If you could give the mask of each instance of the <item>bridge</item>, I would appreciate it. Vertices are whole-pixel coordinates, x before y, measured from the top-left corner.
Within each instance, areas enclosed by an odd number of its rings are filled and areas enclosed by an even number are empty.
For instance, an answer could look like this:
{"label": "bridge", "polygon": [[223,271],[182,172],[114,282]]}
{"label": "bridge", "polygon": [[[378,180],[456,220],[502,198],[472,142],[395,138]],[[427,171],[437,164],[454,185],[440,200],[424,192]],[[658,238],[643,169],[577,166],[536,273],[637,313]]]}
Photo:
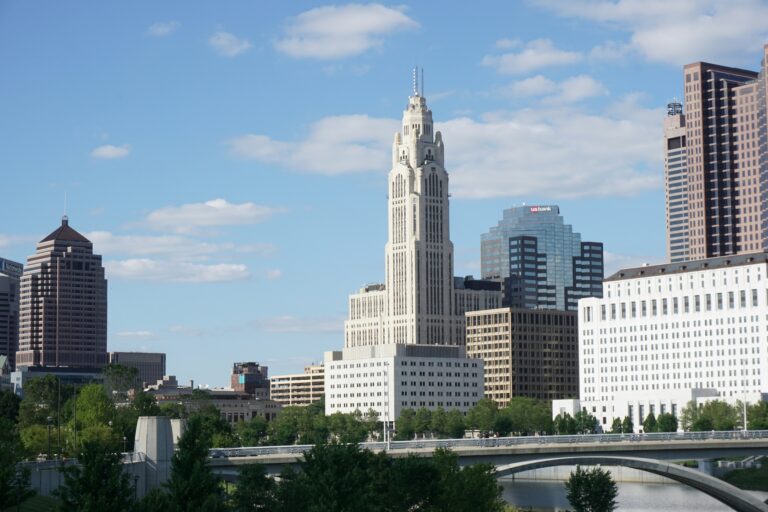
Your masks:
{"label": "bridge", "polygon": [[[485,463],[495,465],[499,478],[539,468],[569,465],[598,465],[621,466],[657,474],[696,488],[719,500],[735,510],[749,512],[768,512],[768,506],[749,494],[725,482],[699,471],[677,465],[674,461],[710,459],[721,457],[745,457],[753,455],[768,455],[768,431],[733,431],[726,432],[651,433],[647,434],[608,434],[561,436],[512,437],[500,438],[431,440],[361,443],[360,447],[378,451],[386,451],[391,457],[404,457],[410,454],[428,457],[438,448],[447,448],[457,453],[461,465]],[[261,463],[269,474],[276,476],[287,466],[296,466],[305,452],[311,449],[312,445],[279,446],[219,449],[210,450],[209,464],[218,475],[228,480],[237,480],[239,465]]]}

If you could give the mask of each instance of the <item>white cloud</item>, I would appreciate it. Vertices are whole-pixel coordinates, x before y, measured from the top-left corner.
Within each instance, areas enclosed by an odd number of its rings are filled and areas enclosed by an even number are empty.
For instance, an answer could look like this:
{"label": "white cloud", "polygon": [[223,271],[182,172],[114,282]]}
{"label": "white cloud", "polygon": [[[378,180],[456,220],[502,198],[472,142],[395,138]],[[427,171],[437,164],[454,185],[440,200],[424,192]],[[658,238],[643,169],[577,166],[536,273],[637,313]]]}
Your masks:
{"label": "white cloud", "polygon": [[266,272],[266,278],[270,280],[273,280],[278,279],[283,276],[282,275],[282,271],[278,269],[271,269]]}
{"label": "white cloud", "polygon": [[191,337],[204,337],[212,335],[214,333],[210,330],[205,328],[194,327],[181,325],[173,325],[168,328],[169,332],[181,335]]}
{"label": "white cloud", "polygon": [[29,236],[15,235],[8,235],[0,234],[0,248],[4,249],[11,246],[20,245],[33,245],[39,241],[40,237]]}
{"label": "white cloud", "polygon": [[[538,108],[487,113],[478,119],[459,117],[436,125],[444,135],[453,196],[469,198],[543,196],[553,198],[569,198],[635,194],[660,187],[662,162],[658,146],[658,122],[663,116],[663,110],[642,107],[637,96],[629,96],[609,104],[603,112],[593,113],[560,104],[543,104]],[[306,140],[286,142],[259,136],[259,142],[248,148],[250,158],[289,168],[329,174],[364,171],[381,172],[391,167],[391,134],[400,127],[398,121],[360,116],[328,117],[316,123],[334,133],[333,140],[318,151],[318,139],[328,133],[312,131]],[[283,152],[275,147],[293,148]],[[354,118],[354,123],[347,124],[348,118]],[[583,86],[582,94],[591,89]],[[338,124],[342,129],[333,131]]]}
{"label": "white cloud", "polygon": [[245,280],[251,277],[246,265],[240,264],[202,264],[187,262],[154,260],[146,258],[131,259],[105,262],[107,277],[111,279],[139,280],[144,281],[200,283],[223,282]]}
{"label": "white cloud", "polygon": [[557,90],[557,84],[553,81],[541,75],[535,76],[514,82],[504,91],[515,96],[527,97],[551,94]]}
{"label": "white cloud", "polygon": [[512,52],[499,55],[488,55],[483,58],[482,64],[493,67],[500,73],[509,74],[522,74],[553,66],[559,66],[577,63],[583,59],[583,55],[579,52],[566,51],[556,48],[550,39],[538,39],[528,42],[523,49],[518,52]]}
{"label": "white cloud", "polygon": [[258,321],[254,323],[259,329],[270,332],[315,333],[320,333],[339,332],[343,331],[344,317],[332,318],[312,318],[298,317],[290,315],[284,315]]}
{"label": "white cloud", "polygon": [[571,77],[558,84],[558,93],[547,100],[555,103],[574,103],[588,98],[607,95],[608,91],[603,84],[587,75],[580,75]]}
{"label": "white cloud", "polygon": [[168,206],[149,213],[146,218],[146,222],[150,227],[160,230],[167,230],[179,233],[192,233],[196,228],[229,225],[241,225],[258,223],[263,221],[282,210],[249,202],[239,204],[231,203],[219,198],[201,203],[195,203],[178,206]]}
{"label": "white cloud", "polygon": [[90,154],[91,158],[104,159],[119,159],[127,157],[130,153],[131,149],[130,145],[126,144],[121,146],[118,146],[107,144],[98,147],[92,150]]}
{"label": "white cloud", "polygon": [[[179,235],[119,235],[104,231],[94,231],[83,234],[93,242],[96,252],[108,256],[168,256],[177,259],[203,259],[217,253],[234,252],[241,254],[255,254],[261,256],[273,256],[277,251],[277,247],[273,244],[268,243],[244,244],[240,245],[227,242],[210,243]],[[2,246],[2,237],[0,237],[0,246]]]}
{"label": "white cloud", "polygon": [[545,103],[574,103],[591,97],[608,95],[608,91],[600,82],[587,75],[579,75],[568,78],[559,83],[540,75],[514,82],[500,92],[516,97],[546,96]]}
{"label": "white cloud", "polygon": [[504,49],[508,49],[520,47],[522,44],[522,40],[515,38],[514,39],[508,38],[503,38],[498,40],[494,44],[494,48]]}
{"label": "white cloud", "polygon": [[719,62],[724,64],[757,66],[756,62],[745,62],[745,56],[753,55],[760,50],[768,35],[768,4],[759,0],[744,0],[729,2],[718,0],[678,0],[673,2],[663,0],[533,0],[538,4],[566,17],[580,18],[605,24],[625,30],[630,34],[629,45],[650,60],[680,65],[701,60]]}
{"label": "white cloud", "polygon": [[169,21],[165,22],[158,22],[153,24],[147,29],[146,34],[153,37],[164,37],[168,36],[174,32],[180,27],[180,23],[177,21]]}
{"label": "white cloud", "polygon": [[646,264],[651,265],[659,264],[664,262],[664,256],[653,256],[623,255],[604,251],[604,255],[605,277],[607,278],[619,270],[624,269],[639,267]]}
{"label": "white cloud", "polygon": [[127,331],[117,332],[115,335],[122,338],[143,339],[148,339],[156,337],[153,332],[144,330],[138,330],[136,331]]}
{"label": "white cloud", "polygon": [[208,41],[210,46],[219,54],[226,57],[234,57],[246,51],[252,47],[251,43],[248,40],[239,38],[232,34],[224,31],[219,31],[210,37]]}
{"label": "white cloud", "polygon": [[390,158],[390,146],[393,135],[399,128],[399,122],[394,120],[368,117],[364,115],[329,116],[313,124],[306,139],[298,142],[278,141],[264,135],[249,134],[238,137],[229,141],[231,153],[239,157],[284,166],[304,172],[332,175],[345,173],[386,169],[381,164]]}
{"label": "white cloud", "polygon": [[614,41],[606,41],[605,43],[596,46],[591,49],[589,53],[589,59],[595,61],[609,61],[622,59],[628,55],[631,50],[631,46],[625,43],[621,43]]}
{"label": "white cloud", "polygon": [[277,50],[295,58],[337,59],[360,54],[383,43],[382,37],[390,33],[400,30],[415,28],[420,25],[405,14],[400,9],[387,7],[380,4],[349,4],[341,6],[324,6],[305,11],[294,18],[286,28],[284,36],[274,44]]}

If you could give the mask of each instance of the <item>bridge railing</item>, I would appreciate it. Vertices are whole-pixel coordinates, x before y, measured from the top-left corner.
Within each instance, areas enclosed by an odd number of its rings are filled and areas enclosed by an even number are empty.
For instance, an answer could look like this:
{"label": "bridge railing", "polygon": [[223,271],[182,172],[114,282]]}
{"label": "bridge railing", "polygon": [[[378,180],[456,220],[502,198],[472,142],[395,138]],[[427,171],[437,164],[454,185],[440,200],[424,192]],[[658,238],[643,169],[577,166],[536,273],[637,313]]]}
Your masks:
{"label": "bridge railing", "polygon": [[[639,443],[664,441],[668,442],[685,441],[764,439],[768,439],[768,430],[753,430],[749,431],[674,432],[668,433],[618,434],[555,435],[549,436],[532,436],[450,439],[426,439],[406,441],[378,442],[359,443],[361,447],[373,450],[401,451],[410,451],[418,449],[457,448],[484,448],[529,445],[566,445],[590,443],[634,442]],[[314,445],[289,445],[285,446],[269,446],[213,449],[208,453],[211,458],[253,457],[262,455],[299,454],[310,450]]]}

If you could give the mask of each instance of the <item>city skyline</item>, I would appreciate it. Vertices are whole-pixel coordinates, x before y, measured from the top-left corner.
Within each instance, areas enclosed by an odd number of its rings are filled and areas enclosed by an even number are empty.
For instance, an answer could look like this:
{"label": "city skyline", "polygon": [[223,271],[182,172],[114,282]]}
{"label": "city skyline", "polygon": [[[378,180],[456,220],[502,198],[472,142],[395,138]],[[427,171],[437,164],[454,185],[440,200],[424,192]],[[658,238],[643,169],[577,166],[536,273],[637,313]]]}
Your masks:
{"label": "city skyline", "polygon": [[[276,374],[295,373],[342,344],[348,292],[370,282],[381,282],[386,226],[384,193],[392,136],[397,130],[414,63],[425,67],[425,94],[436,114],[435,129],[444,133],[452,193],[452,238],[455,245],[455,275],[479,274],[480,235],[511,205],[556,203],[585,239],[605,242],[607,276],[619,267],[664,260],[663,122],[666,102],[683,94],[682,65],[700,60],[755,70],[768,28],[765,3],[747,2],[730,10],[716,3],[645,6],[641,15],[626,1],[614,9],[544,1],[515,6],[489,3],[495,14],[473,29],[474,6],[439,9],[428,3],[403,7],[384,5],[273,4],[264,9],[235,2],[213,13],[181,2],[148,9],[94,4],[80,12],[49,2],[46,16],[21,3],[4,5],[0,23],[0,58],[12,72],[0,85],[6,115],[0,125],[6,195],[0,211],[7,221],[0,230],[0,257],[23,262],[64,212],[104,258],[109,284],[109,351],[143,350],[168,353],[168,371],[183,382],[224,385],[233,361],[258,360]],[[740,35],[697,35],[700,23],[741,24]]]}

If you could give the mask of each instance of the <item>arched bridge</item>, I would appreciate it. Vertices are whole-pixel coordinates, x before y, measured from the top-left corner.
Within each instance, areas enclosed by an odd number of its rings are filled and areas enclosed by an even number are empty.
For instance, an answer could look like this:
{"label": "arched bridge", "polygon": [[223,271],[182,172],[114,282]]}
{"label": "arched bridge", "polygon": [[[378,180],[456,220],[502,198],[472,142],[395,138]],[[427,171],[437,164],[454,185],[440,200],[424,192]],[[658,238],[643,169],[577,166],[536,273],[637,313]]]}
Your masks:
{"label": "arched bridge", "polygon": [[657,474],[695,488],[711,496],[737,511],[742,512],[768,512],[768,505],[751,495],[719,479],[695,470],[679,465],[652,459],[629,457],[603,456],[562,456],[558,457],[520,462],[497,466],[497,477],[503,477],[530,470],[558,466],[571,466],[575,465],[588,466],[604,465],[609,466],[621,466]]}

